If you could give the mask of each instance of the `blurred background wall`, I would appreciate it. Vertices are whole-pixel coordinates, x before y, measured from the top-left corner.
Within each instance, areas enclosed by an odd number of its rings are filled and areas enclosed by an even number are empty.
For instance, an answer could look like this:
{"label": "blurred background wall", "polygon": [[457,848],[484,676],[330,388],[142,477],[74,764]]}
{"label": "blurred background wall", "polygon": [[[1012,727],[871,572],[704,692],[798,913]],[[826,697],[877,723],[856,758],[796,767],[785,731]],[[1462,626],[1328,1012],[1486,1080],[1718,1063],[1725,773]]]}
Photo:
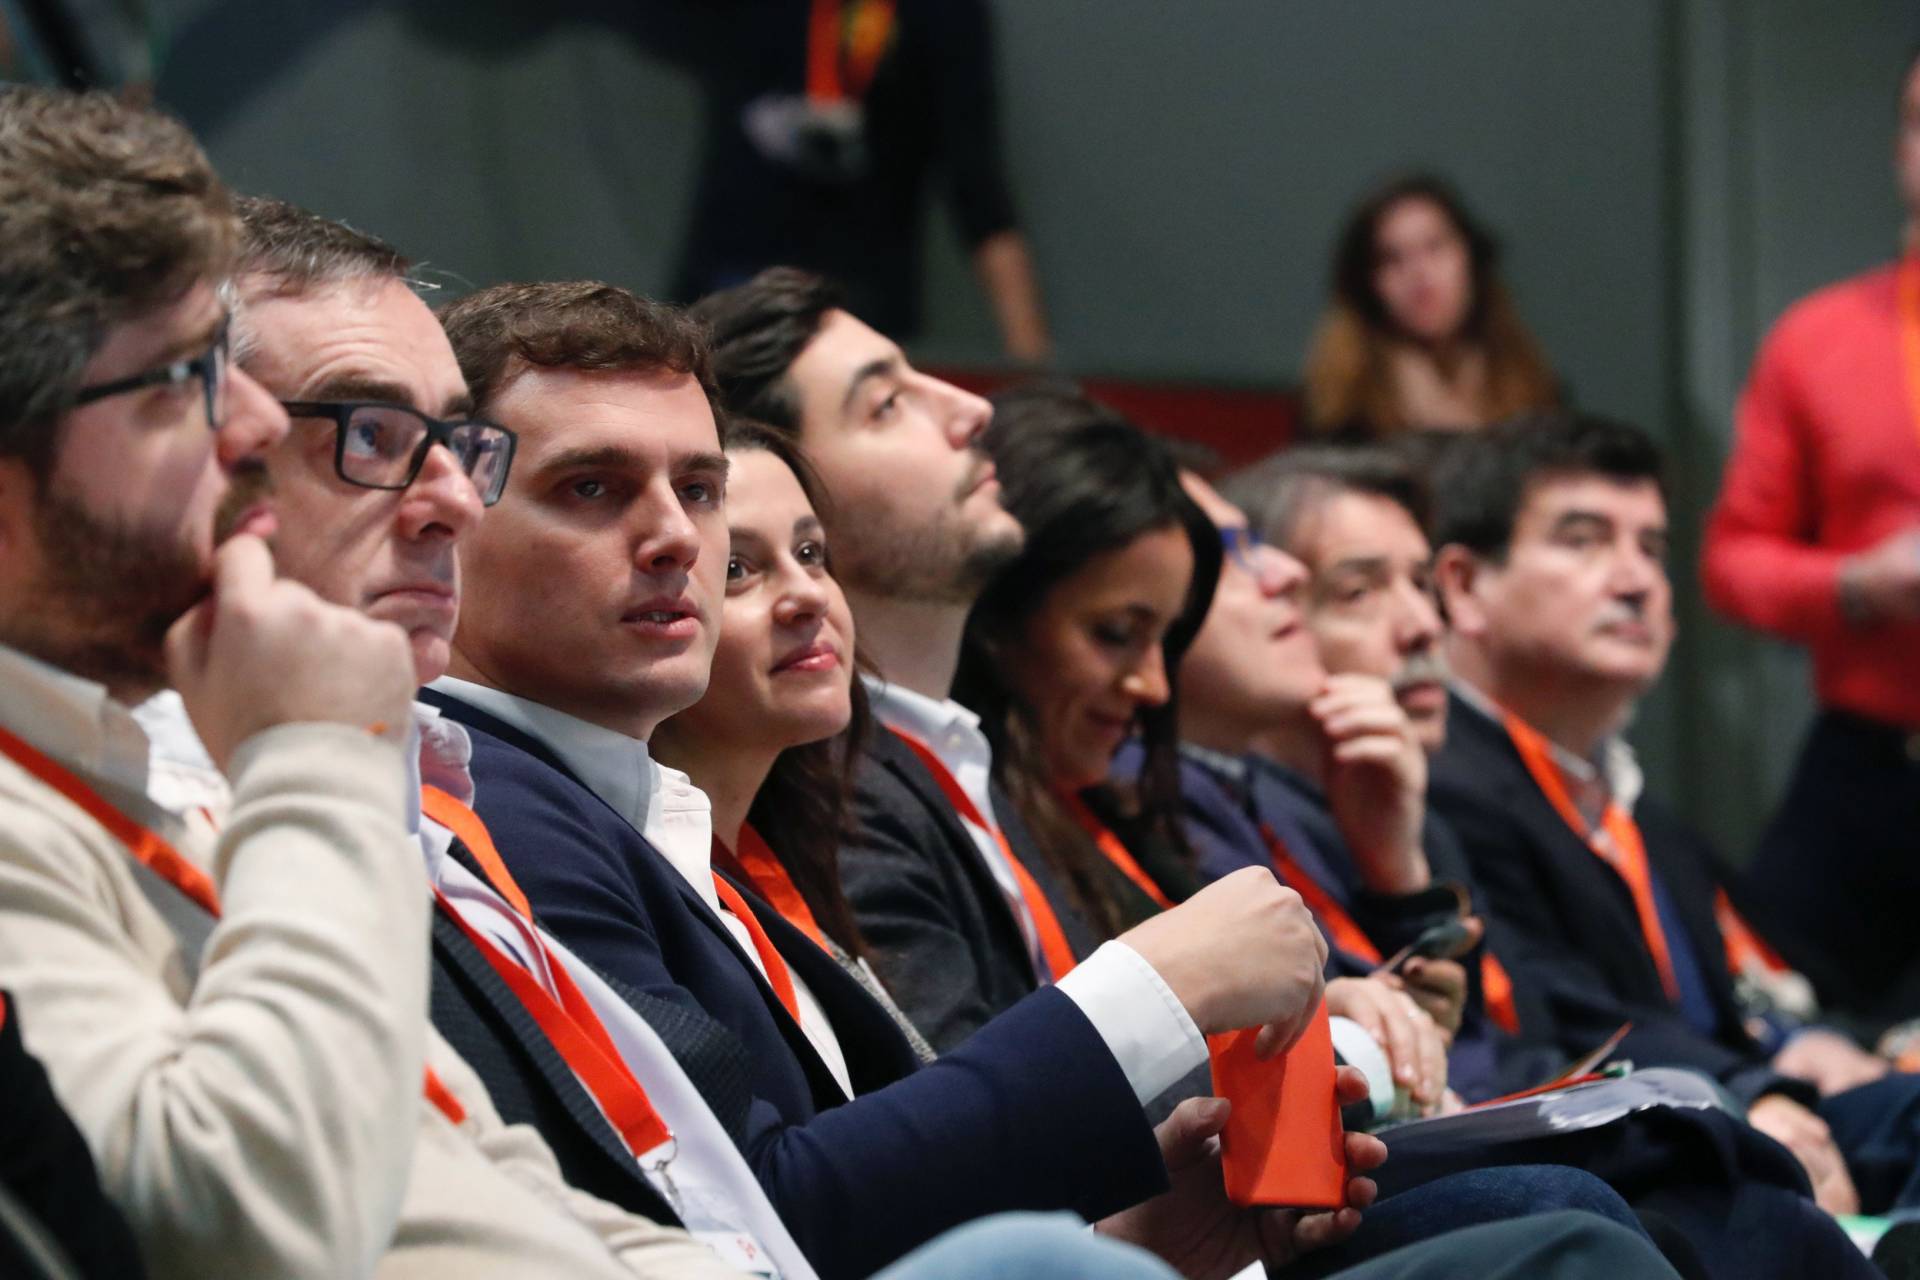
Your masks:
{"label": "blurred background wall", "polygon": [[[1759,333],[1798,294],[1892,256],[1899,219],[1889,171],[1897,80],[1920,30],[1920,9],[1907,0],[1617,0],[1582,6],[1543,0],[1321,0],[997,0],[1000,71],[1010,172],[1046,292],[1061,366],[1067,371],[1277,387],[1293,384],[1322,297],[1332,236],[1345,207],[1373,178],[1412,165],[1448,173],[1505,242],[1507,280],[1579,404],[1645,424],[1672,449],[1683,644],[1634,733],[1663,789],[1739,858],[1772,805],[1810,706],[1799,657],[1707,618],[1700,606],[1694,564],[1698,521],[1716,486],[1735,394]],[[293,0],[177,0],[156,46],[158,97],[197,127],[229,180],[368,227],[428,262],[454,291],[505,278],[594,276],[661,292],[686,215],[701,102],[689,78],[648,51],[644,33],[650,6],[722,0],[298,2]],[[993,364],[993,326],[950,234],[929,263],[931,322],[914,355],[927,363]]]}

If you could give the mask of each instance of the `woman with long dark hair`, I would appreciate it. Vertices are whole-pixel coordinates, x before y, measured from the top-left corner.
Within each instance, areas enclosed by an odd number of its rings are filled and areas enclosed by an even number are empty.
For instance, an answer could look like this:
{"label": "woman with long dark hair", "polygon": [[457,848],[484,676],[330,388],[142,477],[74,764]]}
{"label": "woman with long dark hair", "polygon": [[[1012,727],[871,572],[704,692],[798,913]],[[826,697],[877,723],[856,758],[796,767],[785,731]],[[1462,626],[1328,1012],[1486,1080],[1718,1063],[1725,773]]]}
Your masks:
{"label": "woman with long dark hair", "polygon": [[1411,175],[1388,182],[1362,200],[1348,219],[1336,245],[1331,300],[1311,346],[1304,375],[1308,425],[1316,430],[1377,438],[1410,429],[1469,429],[1556,404],[1559,398],[1556,380],[1498,275],[1498,245],[1445,182],[1428,175]]}
{"label": "woman with long dark hair", "polygon": [[885,993],[865,960],[866,947],[840,884],[837,853],[849,822],[852,775],[870,721],[864,688],[855,675],[855,639],[850,609],[832,574],[820,518],[821,488],[805,459],[786,435],[753,422],[733,420],[725,428],[730,471],[727,510],[731,539],[723,617],[707,694],[698,703],[659,725],[650,743],[656,759],[684,772],[712,803],[715,864],[750,882],[760,895],[843,964],[887,1007],[924,1060],[933,1053]]}
{"label": "woman with long dark hair", "polygon": [[[978,713],[993,748],[995,773],[1085,918],[1106,938],[1192,893],[1197,884],[1180,819],[1176,724],[1171,706],[1179,661],[1206,614],[1223,554],[1215,528],[1181,487],[1178,469],[1163,445],[1105,408],[1067,389],[1037,386],[1000,395],[984,442],[1003,484],[1002,501],[1027,530],[1024,550],[983,593],[971,616],[955,687],[955,698]],[[1137,732],[1147,759],[1136,788],[1124,795],[1107,786],[1108,766],[1119,745]]]}

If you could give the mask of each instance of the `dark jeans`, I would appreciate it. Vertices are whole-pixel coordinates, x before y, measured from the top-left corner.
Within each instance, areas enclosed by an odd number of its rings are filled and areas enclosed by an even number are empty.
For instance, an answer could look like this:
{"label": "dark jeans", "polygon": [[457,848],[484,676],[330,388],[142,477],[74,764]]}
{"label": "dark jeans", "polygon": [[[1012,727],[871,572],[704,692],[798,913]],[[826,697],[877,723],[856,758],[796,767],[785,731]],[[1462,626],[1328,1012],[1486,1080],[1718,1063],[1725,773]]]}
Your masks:
{"label": "dark jeans", "polygon": [[1560,1210],[1573,1210],[1607,1219],[1645,1238],[1631,1208],[1609,1186],[1582,1170],[1553,1165],[1515,1165],[1450,1174],[1386,1198],[1367,1210],[1358,1233],[1343,1244],[1309,1256],[1285,1271],[1286,1277],[1327,1277],[1404,1246],[1430,1241],[1460,1228]]}
{"label": "dark jeans", "polygon": [[1914,927],[1913,906],[1920,901],[1920,764],[1909,751],[1920,745],[1906,730],[1830,709],[1816,719],[1804,744],[1787,792],[1741,882],[1740,901],[1764,936],[1814,982],[1824,1005],[1868,1024],[1883,1024],[1915,1013],[1892,1006],[1920,972],[1920,928]]}
{"label": "dark jeans", "polygon": [[1817,1111],[1829,1127],[1856,1186],[1864,1213],[1881,1214],[1894,1210],[1920,1208],[1920,1075],[1894,1075],[1821,1100]]}

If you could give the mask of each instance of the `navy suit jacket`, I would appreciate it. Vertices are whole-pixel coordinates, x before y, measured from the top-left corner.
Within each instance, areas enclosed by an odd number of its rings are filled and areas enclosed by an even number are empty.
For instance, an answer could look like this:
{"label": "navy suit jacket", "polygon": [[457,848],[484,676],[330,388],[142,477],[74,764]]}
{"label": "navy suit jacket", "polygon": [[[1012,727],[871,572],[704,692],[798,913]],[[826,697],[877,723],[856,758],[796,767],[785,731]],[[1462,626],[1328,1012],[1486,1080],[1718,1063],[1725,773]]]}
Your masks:
{"label": "navy suit jacket", "polygon": [[1624,1022],[1634,1025],[1618,1054],[1639,1064],[1693,1067],[1717,1078],[1745,1103],[1768,1091],[1782,1091],[1811,1104],[1813,1090],[1776,1074],[1744,1028],[1724,960],[1724,943],[1713,914],[1714,883],[1699,841],[1657,803],[1643,799],[1635,812],[1653,871],[1661,878],[1681,919],[1709,989],[1718,1024],[1710,1036],[1689,1025],[1665,993],[1627,886],[1562,819],[1535,783],[1502,726],[1455,697],[1450,708],[1447,743],[1433,760],[1430,800],[1458,835],[1499,931],[1500,955],[1521,999],[1523,1036],[1553,1044],[1569,1056],[1591,1051]]}
{"label": "navy suit jacket", "polygon": [[[544,927],[599,970],[643,996],[724,1028],[740,1048],[733,1060],[750,1084],[740,1148],[799,1244],[824,1278],[863,1276],[954,1225],[997,1210],[1066,1208],[1095,1218],[1152,1195],[1167,1184],[1157,1145],[1130,1085],[1106,1046],[1072,999],[1049,989],[1020,1002],[958,1050],[923,1069],[885,1011],[823,951],[743,887],[742,895],[795,974],[813,991],[835,1026],[859,1097],[845,1102],[818,1056],[719,918],[633,826],[584,786],[543,744],[455,698],[422,694],[471,731],[477,809]],[[706,1073],[683,1060],[696,1084],[706,1092]]]}
{"label": "navy suit jacket", "polygon": [[[961,818],[919,758],[893,732],[873,732],[856,778],[855,829],[841,849],[841,879],[880,977],[914,1024],[938,1051],[949,1051],[1039,986],[1020,924]],[[1057,885],[1009,800],[995,792],[993,809],[1013,850],[1050,900],[1077,957],[1085,957],[1099,941]]]}

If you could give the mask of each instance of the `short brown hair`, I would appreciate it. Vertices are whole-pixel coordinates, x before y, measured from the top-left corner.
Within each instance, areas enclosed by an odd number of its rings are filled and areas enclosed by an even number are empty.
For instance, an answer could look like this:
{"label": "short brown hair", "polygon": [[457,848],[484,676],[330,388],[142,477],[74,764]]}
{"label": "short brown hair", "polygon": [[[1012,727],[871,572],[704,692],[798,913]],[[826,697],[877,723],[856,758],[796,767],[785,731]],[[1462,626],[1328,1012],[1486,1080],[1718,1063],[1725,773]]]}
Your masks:
{"label": "short brown hair", "polygon": [[129,106],[108,95],[28,87],[0,89],[0,455],[21,458],[41,477],[50,471],[57,449],[57,423],[73,404],[85,366],[114,327],[176,301],[197,283],[223,281],[234,261],[239,230],[227,191],[185,126],[163,114]]}
{"label": "short brown hair", "polygon": [[294,296],[329,285],[362,279],[406,279],[414,264],[396,248],[383,240],[280,199],[261,196],[239,196],[234,203],[244,231],[236,276],[261,275],[272,281],[275,292]]}
{"label": "short brown hair", "polygon": [[692,376],[703,389],[719,423],[723,422],[705,328],[681,310],[610,284],[586,281],[496,285],[476,292],[444,308],[439,314],[479,413],[484,415],[517,377],[533,368],[581,371],[664,372]]}
{"label": "short brown hair", "polygon": [[332,286],[367,281],[401,281],[410,284],[411,261],[395,247],[378,238],[277,198],[239,195],[234,202],[243,229],[235,275],[241,286],[232,336],[233,358],[244,366],[256,352],[255,334],[247,316],[247,304],[261,298],[295,298]]}

